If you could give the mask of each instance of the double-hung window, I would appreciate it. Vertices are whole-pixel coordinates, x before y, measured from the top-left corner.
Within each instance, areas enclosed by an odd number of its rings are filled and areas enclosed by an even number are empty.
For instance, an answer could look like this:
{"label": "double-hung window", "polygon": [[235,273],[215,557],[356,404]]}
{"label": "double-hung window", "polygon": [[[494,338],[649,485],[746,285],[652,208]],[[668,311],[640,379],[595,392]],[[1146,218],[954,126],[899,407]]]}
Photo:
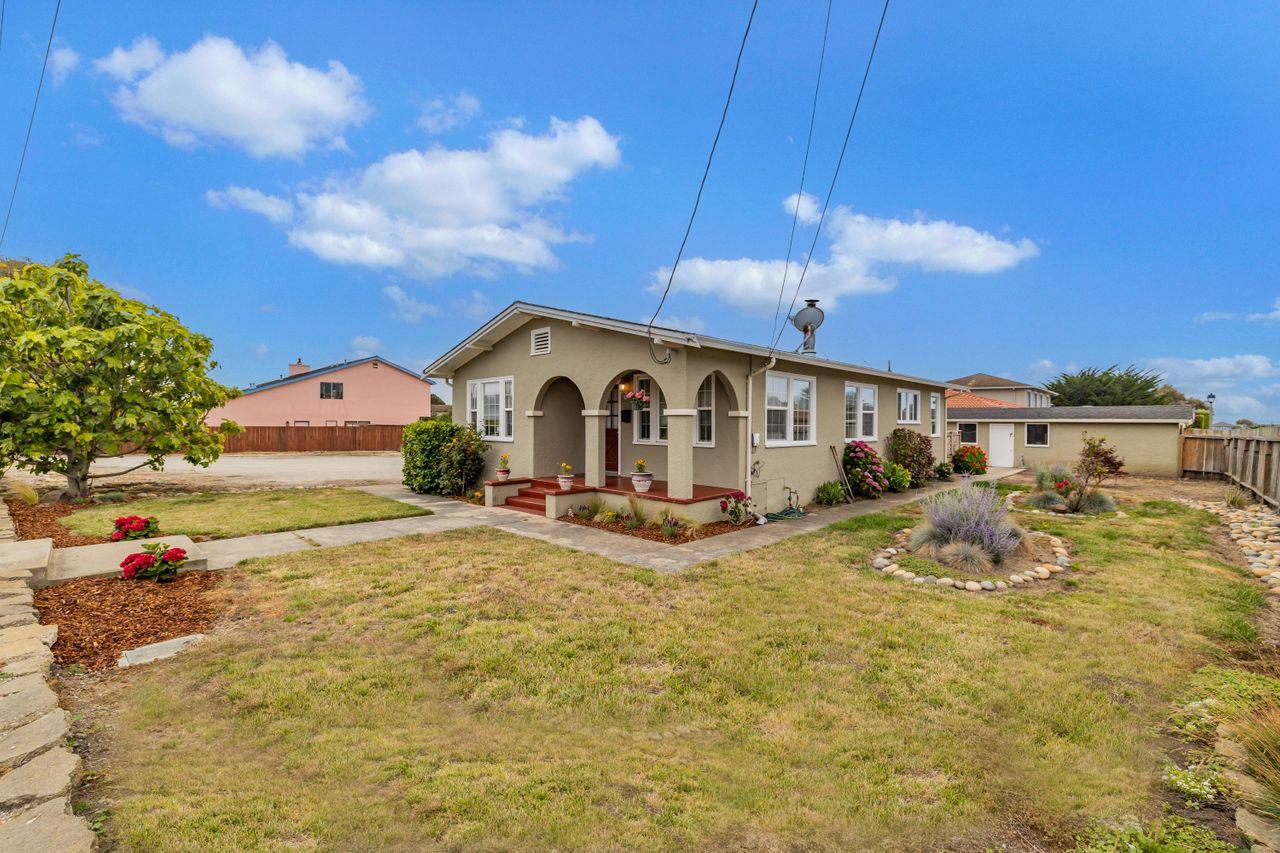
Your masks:
{"label": "double-hung window", "polygon": [[897,393],[898,401],[898,424],[920,424],[920,392],[912,390],[899,389]]}
{"label": "double-hung window", "polygon": [[877,410],[875,386],[860,386],[854,383],[845,383],[845,441],[861,440],[868,441],[876,441],[876,420]]}
{"label": "double-hung window", "polygon": [[467,385],[469,422],[489,441],[512,441],[514,436],[514,381],[512,377],[499,377],[469,381]]}
{"label": "double-hung window", "polygon": [[[634,382],[635,390],[651,398],[649,403],[642,408],[636,410],[633,422],[634,434],[633,439],[634,443],[653,444],[666,444],[668,437],[668,419],[664,394],[659,390],[655,398],[652,392],[653,383],[651,377],[637,376]],[[657,429],[655,434],[655,419]]]}
{"label": "double-hung window", "polygon": [[714,375],[708,375],[701,384],[696,395],[696,430],[694,438],[694,445],[702,447],[715,447],[715,430],[714,391],[715,379]]}
{"label": "double-hung window", "polygon": [[816,443],[814,427],[815,421],[815,378],[788,374],[769,372],[766,376],[766,446],[812,445]]}
{"label": "double-hung window", "polygon": [[938,438],[941,434],[941,398],[939,394],[935,393],[930,393],[930,435]]}

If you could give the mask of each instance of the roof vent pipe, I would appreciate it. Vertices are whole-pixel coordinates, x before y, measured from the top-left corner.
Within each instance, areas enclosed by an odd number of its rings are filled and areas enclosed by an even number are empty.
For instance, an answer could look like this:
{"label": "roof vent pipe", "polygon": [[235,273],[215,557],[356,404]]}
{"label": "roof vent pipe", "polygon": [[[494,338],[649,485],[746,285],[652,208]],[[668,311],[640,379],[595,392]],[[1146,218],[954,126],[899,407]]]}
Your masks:
{"label": "roof vent pipe", "polygon": [[793,325],[804,334],[801,352],[807,355],[816,355],[816,346],[815,333],[824,321],[825,314],[817,305],[818,299],[805,299],[806,307],[797,312],[792,319]]}

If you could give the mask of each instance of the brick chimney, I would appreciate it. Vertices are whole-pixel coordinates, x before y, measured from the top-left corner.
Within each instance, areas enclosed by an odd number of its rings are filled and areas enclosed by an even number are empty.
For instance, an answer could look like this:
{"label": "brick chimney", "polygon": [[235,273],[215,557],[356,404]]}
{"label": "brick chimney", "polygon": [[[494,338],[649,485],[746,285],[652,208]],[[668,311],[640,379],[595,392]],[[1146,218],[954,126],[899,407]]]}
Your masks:
{"label": "brick chimney", "polygon": [[299,357],[296,363],[288,364],[288,375],[292,376],[307,372],[311,370],[310,366],[302,363],[302,359]]}

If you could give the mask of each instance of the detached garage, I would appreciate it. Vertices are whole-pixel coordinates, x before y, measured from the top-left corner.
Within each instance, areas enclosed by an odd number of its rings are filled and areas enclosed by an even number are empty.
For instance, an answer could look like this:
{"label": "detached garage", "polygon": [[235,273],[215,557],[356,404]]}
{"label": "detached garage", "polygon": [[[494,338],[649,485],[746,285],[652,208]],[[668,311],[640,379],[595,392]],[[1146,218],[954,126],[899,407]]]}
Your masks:
{"label": "detached garage", "polygon": [[954,443],[981,445],[993,467],[1033,467],[1037,465],[1074,464],[1085,436],[1103,435],[1125,461],[1125,470],[1129,473],[1176,478],[1180,476],[1179,435],[1194,422],[1194,408],[1190,406],[1083,406],[1077,407],[1005,408],[947,408],[948,428]]}

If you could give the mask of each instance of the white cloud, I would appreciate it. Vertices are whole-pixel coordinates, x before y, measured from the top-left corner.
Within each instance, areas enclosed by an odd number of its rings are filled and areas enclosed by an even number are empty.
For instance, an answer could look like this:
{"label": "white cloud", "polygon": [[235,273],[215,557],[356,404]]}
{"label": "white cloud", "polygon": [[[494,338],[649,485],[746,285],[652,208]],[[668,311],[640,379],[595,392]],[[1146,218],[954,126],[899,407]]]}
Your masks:
{"label": "white cloud", "polygon": [[1204,323],[1239,319],[1240,315],[1232,312],[1210,311],[1199,313],[1193,318],[1195,322],[1200,324]]}
{"label": "white cloud", "polygon": [[379,338],[372,336],[356,336],[350,341],[357,358],[365,358],[370,356],[381,350],[383,346],[382,342]]}
{"label": "white cloud", "polygon": [[458,274],[492,277],[507,269],[525,272],[558,267],[553,245],[586,239],[548,221],[541,211],[551,203],[565,201],[570,183],[592,168],[612,169],[620,160],[618,141],[592,116],[571,121],[552,118],[549,133],[529,134],[509,127],[493,132],[483,149],[450,149],[442,147],[393,153],[351,177],[331,178],[318,189],[296,193],[293,203],[298,213],[288,233],[289,242],[327,261],[397,271],[422,280]]}
{"label": "white cloud", "polygon": [[450,98],[435,98],[424,105],[417,123],[420,128],[430,134],[440,134],[461,127],[480,114],[482,105],[477,98],[466,92],[462,92]]}
{"label": "white cloud", "polygon": [[478,290],[472,290],[468,298],[464,299],[456,299],[451,302],[451,307],[453,311],[463,316],[473,319],[481,319],[492,315],[491,303],[487,296]]}
{"label": "white cloud", "polygon": [[411,297],[401,287],[394,285],[388,285],[382,289],[382,294],[391,301],[395,315],[404,322],[414,325],[419,324],[423,316],[438,316],[441,312],[438,306],[425,303]]}
{"label": "white cloud", "polygon": [[52,82],[55,87],[61,86],[68,76],[78,67],[81,58],[77,51],[67,46],[63,45],[51,50],[49,62]]}
{"label": "white cloud", "polygon": [[297,158],[320,143],[344,149],[342,130],[365,119],[370,110],[362,95],[362,82],[337,61],[330,60],[326,71],[288,60],[282,47],[270,41],[249,55],[232,40],[209,34],[185,51],[166,55],[152,37],[138,37],[129,48],[118,47],[94,63],[96,68],[121,83],[111,98],[123,118],[160,135],[172,145],[183,146],[220,142],[234,145],[259,158],[276,156]]}
{"label": "white cloud", "polygon": [[[886,266],[905,265],[933,271],[987,274],[1004,271],[1040,253],[1036,243],[1026,238],[1012,242],[950,221],[917,219],[908,221],[867,216],[838,205],[828,211],[824,234],[830,246],[827,261],[812,260],[806,273],[803,297],[822,299],[826,308],[835,308],[841,296],[889,292],[897,286],[897,280],[883,271]],[[733,306],[759,312],[774,311],[785,264],[784,260],[734,259],[710,259],[694,257],[682,263],[672,290],[713,296]],[[783,202],[783,210],[791,215],[799,204],[800,220],[810,225],[817,220],[819,209],[816,199],[808,195],[798,198],[794,193]],[[661,291],[671,269],[656,270],[652,290]],[[798,280],[804,261],[793,259],[787,287]]]}
{"label": "white cloud", "polygon": [[269,347],[264,343],[258,343],[252,345],[250,348],[251,352],[259,359],[263,358],[269,353]]}
{"label": "white cloud", "polygon": [[[675,315],[661,314],[654,323],[655,326],[681,331],[697,333],[706,330],[706,323],[702,318],[691,315]],[[638,318],[637,322],[648,324],[653,314],[648,314]]]}
{"label": "white cloud", "polygon": [[205,200],[210,206],[220,209],[238,208],[261,215],[278,224],[284,224],[292,220],[294,211],[292,203],[287,199],[263,193],[259,190],[231,185],[224,190],[208,190],[205,194]]}
{"label": "white cloud", "polygon": [[1249,321],[1254,322],[1280,322],[1280,298],[1276,298],[1270,311],[1250,313],[1248,316]]}
{"label": "white cloud", "polygon": [[1049,359],[1040,359],[1033,362],[1029,365],[1029,371],[1032,375],[1040,377],[1047,376],[1051,376],[1057,374],[1059,370],[1056,363]]}
{"label": "white cloud", "polygon": [[1147,358],[1144,365],[1163,374],[1166,381],[1176,385],[1180,383],[1232,383],[1269,377],[1280,373],[1280,366],[1265,355],[1245,354],[1201,359],[1193,359],[1178,357]]}

